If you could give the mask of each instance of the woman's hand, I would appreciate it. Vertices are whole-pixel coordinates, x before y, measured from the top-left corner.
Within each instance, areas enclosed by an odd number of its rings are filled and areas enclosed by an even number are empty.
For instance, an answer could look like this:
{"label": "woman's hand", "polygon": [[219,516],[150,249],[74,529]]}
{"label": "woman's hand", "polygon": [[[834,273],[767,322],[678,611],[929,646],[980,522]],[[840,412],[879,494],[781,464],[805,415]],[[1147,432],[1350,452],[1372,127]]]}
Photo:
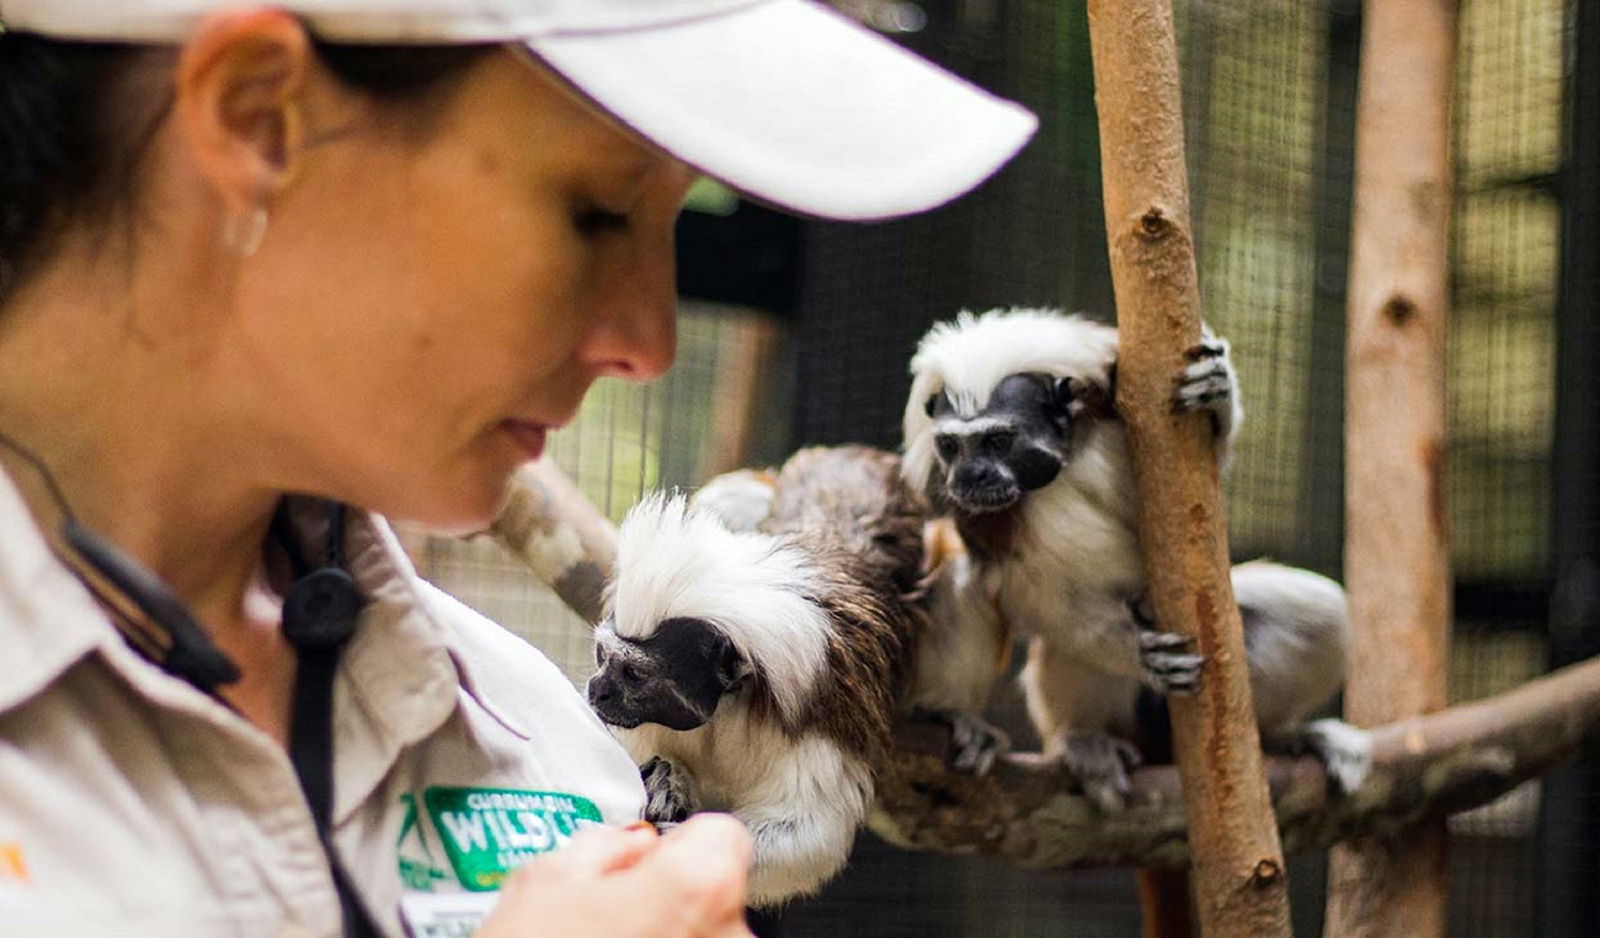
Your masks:
{"label": "woman's hand", "polygon": [[662,836],[647,827],[629,829],[602,827],[583,831],[565,849],[527,862],[511,875],[501,891],[500,901],[476,938],[692,938],[751,938],[743,916],[751,841],[743,825],[728,815],[699,814]]}

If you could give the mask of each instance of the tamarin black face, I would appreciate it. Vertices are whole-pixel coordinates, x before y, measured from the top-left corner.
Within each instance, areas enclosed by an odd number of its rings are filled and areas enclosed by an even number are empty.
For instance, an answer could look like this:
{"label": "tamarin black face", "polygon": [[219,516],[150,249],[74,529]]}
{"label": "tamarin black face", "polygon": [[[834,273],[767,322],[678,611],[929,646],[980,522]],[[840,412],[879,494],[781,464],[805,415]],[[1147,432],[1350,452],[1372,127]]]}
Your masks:
{"label": "tamarin black face", "polygon": [[588,701],[604,723],[628,729],[652,722],[680,732],[704,725],[714,714],[721,697],[736,690],[750,670],[730,640],[710,622],[693,617],[675,617],[661,622],[649,635],[637,639],[617,635],[612,620],[603,621],[596,629],[596,663],[600,668],[587,684]]}
{"label": "tamarin black face", "polygon": [[963,513],[999,512],[1014,506],[1024,493],[1042,488],[1055,480],[1069,454],[1074,420],[1075,385],[1071,378],[1055,379],[1039,372],[1008,375],[996,385],[985,407],[971,415],[961,415],[945,391],[929,396],[924,409],[932,421],[938,477],[945,496]]}

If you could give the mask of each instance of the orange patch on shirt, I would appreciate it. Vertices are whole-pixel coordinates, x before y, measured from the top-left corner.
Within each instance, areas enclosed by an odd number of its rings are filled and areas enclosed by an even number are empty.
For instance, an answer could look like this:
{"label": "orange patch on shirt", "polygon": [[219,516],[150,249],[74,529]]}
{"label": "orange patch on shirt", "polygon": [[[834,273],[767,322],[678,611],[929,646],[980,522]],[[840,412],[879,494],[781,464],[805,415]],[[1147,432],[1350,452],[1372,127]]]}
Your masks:
{"label": "orange patch on shirt", "polygon": [[10,879],[25,882],[29,882],[29,874],[21,844],[16,842],[0,842],[0,880]]}

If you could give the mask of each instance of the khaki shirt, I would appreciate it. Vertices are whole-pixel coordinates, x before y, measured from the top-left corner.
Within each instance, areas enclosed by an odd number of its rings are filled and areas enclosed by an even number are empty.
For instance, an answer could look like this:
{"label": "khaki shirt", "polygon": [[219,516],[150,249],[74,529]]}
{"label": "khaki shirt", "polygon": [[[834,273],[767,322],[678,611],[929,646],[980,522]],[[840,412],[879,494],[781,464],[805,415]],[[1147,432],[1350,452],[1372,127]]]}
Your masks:
{"label": "khaki shirt", "polygon": [[[8,478],[0,473],[0,936],[335,936],[341,927],[337,893],[291,762],[283,748],[232,710],[134,652],[81,583],[55,558]],[[535,649],[419,579],[381,518],[352,513],[346,538],[350,572],[370,600],[341,659],[335,692],[334,841],[358,891],[385,934],[402,935],[401,902],[417,935],[466,934],[471,914],[451,928],[438,908],[461,904],[481,914],[506,870],[532,855],[561,846],[582,825],[637,819],[643,798],[637,770],[563,675]]]}

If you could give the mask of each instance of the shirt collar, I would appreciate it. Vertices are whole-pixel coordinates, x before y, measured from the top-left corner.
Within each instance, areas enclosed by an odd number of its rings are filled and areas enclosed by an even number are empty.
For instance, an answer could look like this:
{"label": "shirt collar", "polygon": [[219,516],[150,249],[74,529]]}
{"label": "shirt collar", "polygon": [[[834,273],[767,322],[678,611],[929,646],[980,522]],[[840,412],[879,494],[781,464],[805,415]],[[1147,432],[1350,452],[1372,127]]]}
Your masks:
{"label": "shirt collar", "polygon": [[[463,681],[449,650],[448,628],[434,616],[421,596],[420,581],[387,523],[379,516],[354,510],[346,514],[344,549],[346,568],[366,601],[355,631],[342,652],[334,705],[336,760],[333,819],[336,824],[362,803],[387,773],[402,750],[426,738],[445,722],[458,704],[457,689]],[[330,515],[323,501],[291,497],[287,515],[307,557],[321,562]]]}
{"label": "shirt collar", "polygon": [[0,713],[36,695],[74,663],[96,649],[123,641],[104,611],[78,578],[58,560],[13,480],[0,465]]}
{"label": "shirt collar", "polygon": [[[355,811],[387,774],[402,751],[432,735],[458,708],[463,694],[513,733],[530,739],[528,731],[477,692],[470,658],[457,653],[452,627],[418,575],[386,520],[374,513],[352,512],[346,525],[344,541],[348,571],[368,601],[356,631],[342,655],[343,680],[336,686],[336,742],[338,758],[333,819],[336,825]],[[306,543],[325,543],[326,513],[291,509]]]}

